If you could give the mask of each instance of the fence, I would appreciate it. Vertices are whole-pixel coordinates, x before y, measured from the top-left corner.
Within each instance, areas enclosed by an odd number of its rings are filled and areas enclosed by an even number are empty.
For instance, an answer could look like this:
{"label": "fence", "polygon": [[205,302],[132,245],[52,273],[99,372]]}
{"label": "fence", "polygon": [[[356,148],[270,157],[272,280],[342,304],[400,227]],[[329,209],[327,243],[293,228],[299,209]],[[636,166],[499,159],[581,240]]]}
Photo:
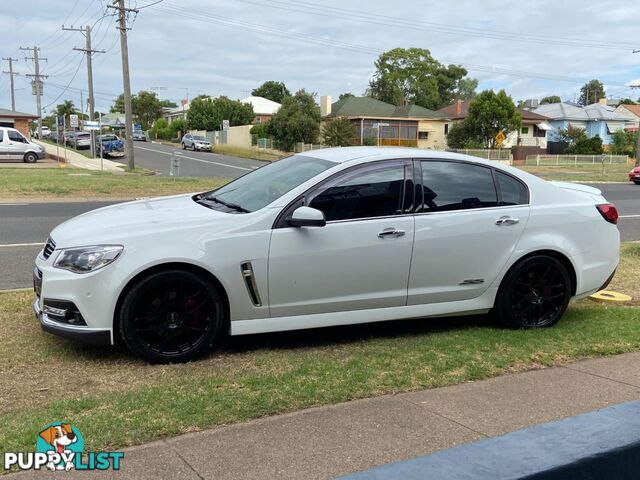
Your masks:
{"label": "fence", "polygon": [[493,160],[512,163],[513,157],[510,149],[452,149],[451,151],[476,157],[489,160]]}
{"label": "fence", "polygon": [[628,164],[628,157],[625,155],[527,155],[525,162],[526,165],[549,166],[574,165],[579,165],[612,164]]}

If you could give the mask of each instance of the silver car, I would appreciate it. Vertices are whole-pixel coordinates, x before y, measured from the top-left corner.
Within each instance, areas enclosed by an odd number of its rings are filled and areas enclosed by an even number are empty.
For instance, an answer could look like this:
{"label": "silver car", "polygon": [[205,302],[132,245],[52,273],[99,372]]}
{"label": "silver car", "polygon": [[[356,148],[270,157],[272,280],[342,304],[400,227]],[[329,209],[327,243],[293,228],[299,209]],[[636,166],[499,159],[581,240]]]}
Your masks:
{"label": "silver car", "polygon": [[89,149],[91,146],[91,137],[90,133],[86,132],[75,132],[73,136],[69,139],[69,143],[73,148],[78,149]]}
{"label": "silver car", "polygon": [[183,149],[191,149],[194,151],[198,150],[203,151],[211,151],[211,142],[207,140],[204,136],[198,135],[193,135],[188,133],[183,136],[181,143]]}
{"label": "silver car", "polygon": [[45,155],[45,151],[43,147],[29,140],[21,134],[18,130],[7,127],[0,127],[0,160],[22,160],[26,163],[35,163],[38,159],[42,159]]}

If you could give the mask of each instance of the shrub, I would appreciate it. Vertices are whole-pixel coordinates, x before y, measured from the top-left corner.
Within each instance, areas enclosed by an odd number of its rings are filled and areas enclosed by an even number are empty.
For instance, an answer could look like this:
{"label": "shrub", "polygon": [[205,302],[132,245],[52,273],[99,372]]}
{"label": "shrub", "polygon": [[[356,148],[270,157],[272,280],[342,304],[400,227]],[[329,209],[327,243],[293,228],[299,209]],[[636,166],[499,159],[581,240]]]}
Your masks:
{"label": "shrub", "polygon": [[356,135],[356,125],[346,118],[341,117],[329,120],[325,123],[322,129],[322,136],[324,145],[333,147],[354,145]]}

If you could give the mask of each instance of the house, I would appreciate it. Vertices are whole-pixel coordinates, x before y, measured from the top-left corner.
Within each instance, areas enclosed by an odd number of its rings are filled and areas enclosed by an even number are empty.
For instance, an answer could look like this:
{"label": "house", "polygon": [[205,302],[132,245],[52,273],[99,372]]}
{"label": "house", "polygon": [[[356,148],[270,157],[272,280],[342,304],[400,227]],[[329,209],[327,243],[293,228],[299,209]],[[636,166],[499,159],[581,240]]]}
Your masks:
{"label": "house", "polygon": [[633,119],[630,113],[622,113],[615,108],[607,105],[605,101],[585,106],[581,106],[565,102],[541,105],[533,112],[550,118],[549,123],[553,129],[549,133],[549,140],[555,142],[560,141],[560,131],[571,127],[583,129],[590,139],[597,135],[602,139],[603,145],[609,145],[612,141],[612,136],[616,131],[621,130],[633,125]]}
{"label": "house", "polygon": [[0,127],[9,127],[17,129],[21,134],[27,138],[31,139],[31,130],[29,126],[30,122],[38,119],[38,116],[26,113],[23,113],[7,109],[0,108]]}
{"label": "house", "polygon": [[257,124],[266,123],[279,109],[281,105],[278,103],[263,97],[255,96],[250,96],[239,101],[242,103],[252,105],[255,115],[252,123]]}
{"label": "house", "polygon": [[[526,109],[515,107],[522,117],[522,123],[519,131],[510,132],[501,146],[505,148],[520,147],[538,147],[543,149],[547,149],[547,131],[551,130],[552,126],[548,122],[548,117]],[[438,110],[439,113],[450,118],[455,122],[464,120],[469,114],[469,107],[472,100],[456,100],[453,104]]]}
{"label": "house", "polygon": [[101,116],[100,121],[102,127],[111,128],[116,130],[125,128],[126,121],[124,113],[106,113]]}
{"label": "house", "polygon": [[169,124],[173,121],[179,119],[186,120],[188,109],[189,111],[190,102],[187,100],[182,100],[180,106],[171,108],[165,108],[163,112],[163,117]]}
{"label": "house", "polygon": [[405,146],[435,149],[446,149],[446,136],[450,119],[434,111],[415,105],[397,106],[368,97],[347,97],[332,104],[330,96],[322,96],[320,102],[322,120],[341,117],[346,118],[356,125],[356,137],[353,144],[366,145]]}
{"label": "house", "polygon": [[621,104],[616,108],[615,112],[624,116],[626,116],[630,119],[625,128],[629,131],[638,131],[640,123],[640,105],[636,104],[633,105]]}

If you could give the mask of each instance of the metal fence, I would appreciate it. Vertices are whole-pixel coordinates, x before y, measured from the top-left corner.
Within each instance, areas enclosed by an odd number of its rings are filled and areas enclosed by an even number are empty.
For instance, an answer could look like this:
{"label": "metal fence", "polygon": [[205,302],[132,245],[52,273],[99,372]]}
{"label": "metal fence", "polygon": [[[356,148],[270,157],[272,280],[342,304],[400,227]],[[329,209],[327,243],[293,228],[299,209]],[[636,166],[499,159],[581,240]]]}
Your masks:
{"label": "metal fence", "polygon": [[489,160],[493,160],[507,162],[512,162],[513,158],[512,154],[510,149],[452,149],[451,151],[476,157]]}
{"label": "metal fence", "polygon": [[628,164],[628,156],[624,155],[527,155],[525,162],[526,165],[548,166],[577,165],[614,164]]}

